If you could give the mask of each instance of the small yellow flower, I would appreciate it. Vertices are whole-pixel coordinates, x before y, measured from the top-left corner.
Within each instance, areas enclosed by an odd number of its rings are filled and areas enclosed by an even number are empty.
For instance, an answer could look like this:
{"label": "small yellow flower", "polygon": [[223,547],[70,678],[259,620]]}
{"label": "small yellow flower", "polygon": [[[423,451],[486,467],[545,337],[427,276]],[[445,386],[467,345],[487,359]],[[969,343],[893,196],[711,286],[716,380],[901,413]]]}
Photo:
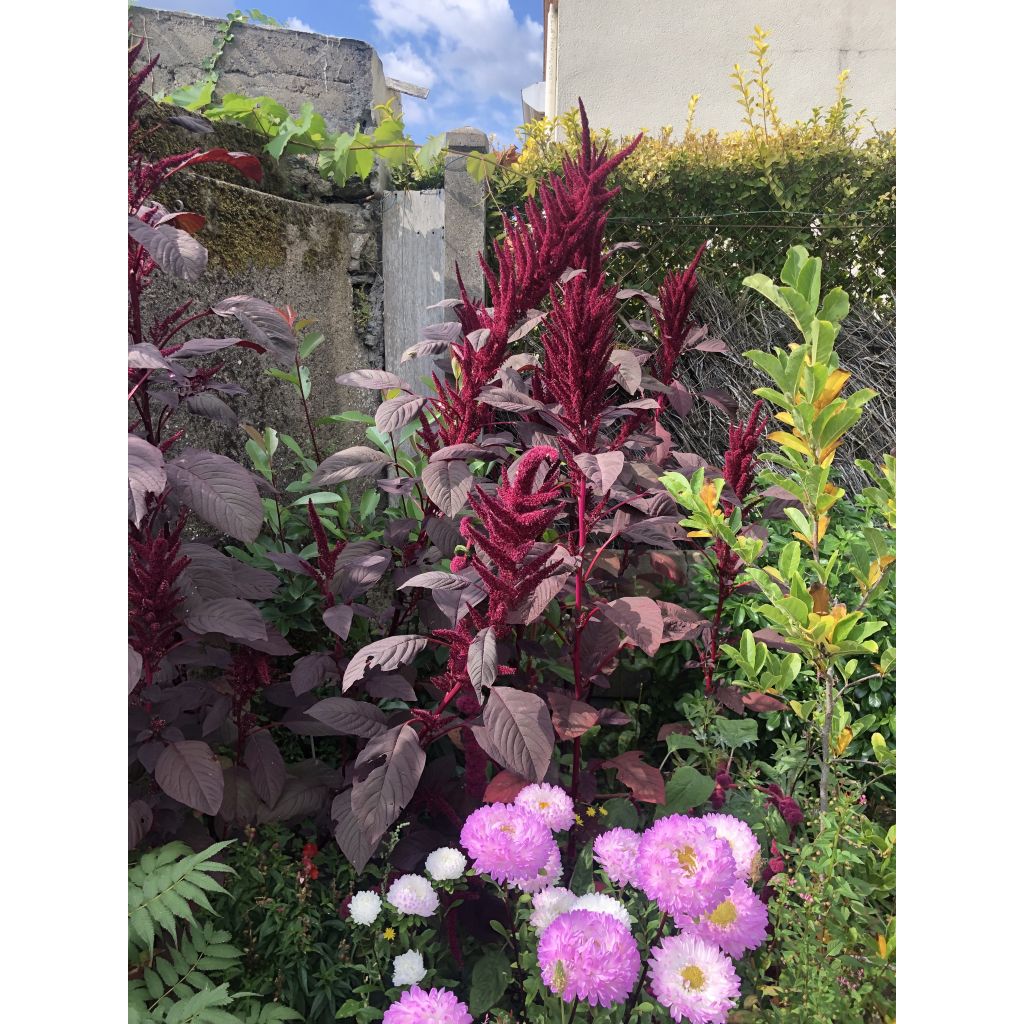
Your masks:
{"label": "small yellow flower", "polygon": [[605,816],[607,816],[608,812],[607,811],[604,807],[600,807],[599,810],[600,815]]}
{"label": "small yellow flower", "polygon": [[586,811],[586,815],[591,818],[596,817],[597,811],[592,807],[587,807]]}
{"label": "small yellow flower", "polygon": [[583,826],[584,823],[583,820],[579,814],[574,815],[575,821],[578,826]]}
{"label": "small yellow flower", "polygon": [[391,927],[386,927],[383,931],[382,935],[385,940],[389,942],[394,941],[396,934],[395,930]]}

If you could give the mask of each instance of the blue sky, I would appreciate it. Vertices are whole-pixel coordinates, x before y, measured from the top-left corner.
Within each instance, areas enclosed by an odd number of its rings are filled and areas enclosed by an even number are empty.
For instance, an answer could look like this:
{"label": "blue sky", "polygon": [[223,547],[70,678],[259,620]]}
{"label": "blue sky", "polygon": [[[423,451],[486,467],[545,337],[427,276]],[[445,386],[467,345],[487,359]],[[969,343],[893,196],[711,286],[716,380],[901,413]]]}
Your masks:
{"label": "blue sky", "polygon": [[[426,101],[403,95],[403,106],[408,132],[419,141],[440,131],[469,124],[496,135],[499,143],[514,142],[514,129],[521,121],[521,88],[542,78],[542,0],[256,0],[254,6],[289,27],[366,40],[379,52],[387,75],[431,88]],[[143,5],[219,17],[236,7],[227,0],[143,0]]]}

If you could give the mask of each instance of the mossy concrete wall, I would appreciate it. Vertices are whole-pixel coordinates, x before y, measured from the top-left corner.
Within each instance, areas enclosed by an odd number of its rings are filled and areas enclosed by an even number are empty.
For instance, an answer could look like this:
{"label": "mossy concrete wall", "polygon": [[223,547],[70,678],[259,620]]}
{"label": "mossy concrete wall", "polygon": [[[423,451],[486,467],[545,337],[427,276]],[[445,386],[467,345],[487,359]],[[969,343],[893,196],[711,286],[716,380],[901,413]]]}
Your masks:
{"label": "mossy concrete wall", "polygon": [[[378,300],[372,283],[380,278],[380,224],[374,205],[320,204],[297,202],[185,171],[171,178],[158,198],[171,209],[181,208],[202,214],[208,221],[198,237],[209,250],[208,268],[198,283],[188,284],[157,273],[144,299],[144,313],[150,323],[191,298],[197,311],[231,295],[249,294],[281,307],[289,304],[300,317],[312,319],[326,339],[308,361],[312,381],[311,412],[315,419],[354,408],[373,413],[377,394],[339,386],[334,379],[346,371],[383,364],[383,345]],[[237,382],[247,394],[226,398],[241,420],[261,429],[267,425],[294,437],[312,457],[307,424],[299,397],[291,385],[266,374],[274,363],[250,350],[231,348],[203,359],[226,363],[220,378]],[[224,453],[246,464],[244,431],[195,416],[183,416],[187,444]],[[334,424],[316,428],[322,456],[362,440],[362,427],[350,424]],[[239,326],[236,321],[211,318],[198,324],[187,336],[235,336]],[[282,446],[276,461],[284,460],[286,482],[298,475],[291,456]]]}

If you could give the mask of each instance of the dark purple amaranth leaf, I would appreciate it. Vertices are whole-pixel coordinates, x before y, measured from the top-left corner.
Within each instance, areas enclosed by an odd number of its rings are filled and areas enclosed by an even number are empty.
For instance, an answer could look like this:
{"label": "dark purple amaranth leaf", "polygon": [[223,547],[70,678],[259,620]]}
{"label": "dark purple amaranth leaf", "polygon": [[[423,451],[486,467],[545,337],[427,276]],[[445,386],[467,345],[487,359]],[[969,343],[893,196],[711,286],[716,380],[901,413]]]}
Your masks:
{"label": "dark purple amaranth leaf", "polygon": [[189,611],[186,617],[186,623],[190,629],[199,634],[218,633],[240,641],[259,641],[268,639],[267,626],[258,609],[247,601],[237,598],[218,598],[204,603]]}
{"label": "dark purple amaranth leaf", "polygon": [[258,807],[256,820],[258,824],[273,822],[290,823],[315,815],[321,810],[330,795],[331,787],[325,780],[314,778],[301,778],[289,777],[286,781],[280,797],[272,806],[262,804]]}
{"label": "dark purple amaranth leaf", "polygon": [[474,458],[493,458],[494,454],[480,445],[474,444],[460,443],[441,448],[430,455],[429,462],[435,462],[457,460],[463,461]]}
{"label": "dark purple amaranth leaf", "polygon": [[417,343],[404,350],[399,361],[403,363],[413,359],[426,356],[439,355],[447,351],[450,343],[444,340],[425,340]]}
{"label": "dark purple amaranth leaf", "polygon": [[375,413],[375,423],[378,430],[382,433],[389,433],[400,429],[415,419],[426,404],[426,397],[405,393],[394,398],[386,400],[379,405]]}
{"label": "dark purple amaranth leaf", "polygon": [[631,750],[604,762],[604,767],[613,769],[619,781],[630,790],[635,800],[657,804],[665,804],[665,780],[657,769],[643,762],[641,751]]}
{"label": "dark purple amaranth leaf", "polygon": [[661,311],[661,303],[658,297],[640,289],[630,288],[620,289],[616,294],[616,298],[622,301],[633,298],[639,298],[643,301],[651,308],[657,311]]}
{"label": "dark purple amaranth leaf", "polygon": [[503,411],[516,412],[529,412],[544,408],[543,404],[525,393],[508,388],[486,387],[480,391],[479,401]]}
{"label": "dark purple amaranth leaf", "polygon": [[169,275],[191,283],[197,281],[206,269],[208,257],[206,248],[186,232],[170,226],[154,227],[129,214],[128,219],[128,235],[144,248],[159,268]]}
{"label": "dark purple amaranth leaf", "polygon": [[281,568],[316,579],[316,575],[311,564],[306,560],[291,552],[283,552],[269,551],[264,554],[269,561]]}
{"label": "dark purple amaranth leaf", "polygon": [[149,831],[153,823],[153,810],[145,800],[137,799],[130,803],[128,809],[128,850],[136,849],[141,841]]}
{"label": "dark purple amaranth leaf", "polygon": [[156,782],[166,794],[186,806],[206,814],[216,815],[223,799],[224,785],[222,769],[214,753],[206,743],[193,740],[184,740],[168,744],[156,763],[154,771]]}
{"label": "dark purple amaranth leaf", "polygon": [[371,666],[382,671],[390,671],[410,661],[426,646],[427,638],[416,634],[402,634],[381,639],[370,644],[359,650],[346,667],[342,682],[343,691],[347,690],[356,682],[364,676]]}
{"label": "dark purple amaranth leaf", "polygon": [[290,656],[299,653],[271,623],[266,623],[267,637],[263,639],[254,639],[242,641],[248,648],[276,657]]}
{"label": "dark purple amaranth leaf", "polygon": [[166,464],[167,479],[179,500],[191,508],[205,521],[227,535],[244,542],[255,541],[262,527],[263,511],[259,493],[249,473],[236,463],[226,457],[209,452],[187,448],[179,457]]}
{"label": "dark purple amaranth leaf", "polygon": [[230,698],[222,694],[215,699],[203,719],[201,731],[203,737],[208,736],[216,731],[226,720],[231,710],[232,703]]}
{"label": "dark purple amaranth leaf", "polygon": [[687,418],[694,406],[694,394],[677,381],[672,381],[667,392],[667,399],[672,408],[680,418]]}
{"label": "dark purple amaranth leaf", "polygon": [[461,590],[469,586],[470,581],[460,576],[445,572],[437,571],[431,571],[424,573],[420,573],[407,580],[398,587],[398,589],[408,589],[417,587],[429,590],[456,591]]}
{"label": "dark purple amaranth leaf", "polygon": [[200,116],[189,114],[176,114],[166,119],[170,123],[182,127],[191,132],[199,134],[210,134],[214,133],[215,129],[212,123]]}
{"label": "dark purple amaranth leaf", "polygon": [[623,537],[635,543],[642,543],[668,550],[675,550],[677,541],[685,539],[686,532],[679,524],[679,514],[675,516],[667,516],[655,517],[632,525],[623,533]]}
{"label": "dark purple amaranth leaf", "polygon": [[719,389],[706,389],[698,394],[711,404],[726,414],[730,420],[735,419],[738,409],[738,405],[737,401],[729,392]]}
{"label": "dark purple amaranth leaf", "polygon": [[133,523],[138,526],[146,509],[146,495],[151,493],[160,494],[166,485],[167,479],[162,451],[137,435],[128,434],[128,484],[134,510]]}
{"label": "dark purple amaranth leaf", "polygon": [[663,642],[686,640],[691,640],[700,635],[703,630],[710,627],[710,622],[697,612],[669,602],[657,601],[663,615],[663,625],[664,631]]}
{"label": "dark purple amaranth leaf", "polygon": [[321,463],[311,481],[311,486],[324,486],[378,474],[383,471],[383,467],[392,461],[381,451],[364,446],[354,446],[331,455]]}
{"label": "dark purple amaranth leaf", "polygon": [[372,703],[341,697],[331,697],[320,701],[305,711],[307,715],[325,725],[333,735],[346,735],[373,738],[387,731],[385,714]]}
{"label": "dark purple amaranth leaf", "polygon": [[364,594],[372,587],[381,580],[391,565],[393,554],[383,549],[379,549],[373,553],[347,560],[339,560],[340,567],[332,580],[331,589],[343,602],[350,602],[355,598]]}
{"label": "dark purple amaranth leaf", "polygon": [[746,708],[757,713],[764,713],[785,710],[786,704],[774,696],[761,692],[748,692],[743,694],[742,701]]}
{"label": "dark purple amaranth leaf", "polygon": [[253,788],[259,797],[269,805],[274,805],[280,797],[288,777],[283,757],[268,730],[261,730],[251,734],[245,744],[244,761],[249,770]]}
{"label": "dark purple amaranth leaf", "polygon": [[425,764],[426,757],[415,729],[406,722],[370,740],[356,758],[351,810],[354,818],[371,835],[380,834],[394,823],[414,794]]}
{"label": "dark purple amaranth leaf", "polygon": [[746,710],[742,697],[742,693],[738,687],[730,684],[721,684],[714,692],[721,704],[740,715],[744,715]]}
{"label": "dark purple amaranth leaf", "polygon": [[150,775],[154,773],[156,765],[166,746],[164,742],[160,740],[148,740],[141,744],[136,752],[136,757]]}
{"label": "dark purple amaranth leaf", "polygon": [[591,678],[607,670],[621,646],[619,628],[600,612],[590,618],[581,636],[581,666],[587,679]]}
{"label": "dark purple amaranth leaf", "polygon": [[371,390],[389,390],[393,388],[405,390],[405,382],[396,375],[388,371],[379,369],[361,369],[343,374],[335,378],[338,384]]}
{"label": "dark purple amaranth leaf", "polygon": [[133,691],[140,681],[143,667],[143,661],[141,656],[129,643],[128,648],[128,668],[129,694]]}
{"label": "dark purple amaranth leaf", "polygon": [[128,353],[128,368],[151,369],[161,369],[170,371],[174,369],[173,365],[167,360],[155,346],[149,343],[142,343],[129,346]]}
{"label": "dark purple amaranth leaf", "polygon": [[346,789],[335,798],[331,807],[331,817],[335,824],[334,835],[339,847],[357,872],[362,872],[378,845],[386,827],[375,834],[368,833],[354,816],[351,805],[352,789]]}
{"label": "dark purple amaranth leaf", "polygon": [[452,518],[431,516],[424,521],[424,528],[430,540],[434,544],[444,557],[451,558],[455,553],[456,547],[464,543],[464,539],[459,531],[459,523]]}
{"label": "dark purple amaranth leaf", "polygon": [[599,712],[589,704],[575,700],[565,693],[554,691],[548,695],[548,702],[552,710],[552,726],[560,739],[577,739],[599,722]]}
{"label": "dark purple amaranth leaf", "polygon": [[293,666],[290,679],[293,692],[297,695],[306,693],[328,682],[340,682],[340,673],[336,663],[331,655],[324,653],[314,653],[299,658]]}
{"label": "dark purple amaranth leaf", "polygon": [[423,340],[454,342],[460,339],[462,335],[461,325],[456,321],[443,321],[438,323],[430,324],[422,328],[421,335]]}
{"label": "dark purple amaranth leaf", "polygon": [[201,163],[219,163],[231,166],[253,182],[260,183],[263,177],[263,170],[259,158],[251,153],[231,151],[221,147],[203,151],[192,156],[176,167],[173,173],[193,165]]}
{"label": "dark purple amaranth leaf", "polygon": [[410,703],[416,700],[415,691],[409,681],[399,674],[389,673],[371,675],[363,679],[360,685],[369,697],[375,700],[396,699],[403,700]]}
{"label": "dark purple amaranth leaf", "polygon": [[550,763],[555,741],[550,715],[544,701],[536,694],[505,687],[493,687],[483,710],[483,726],[473,726],[473,732],[485,752],[502,766],[534,782],[543,781]]}
{"label": "dark purple amaranth leaf", "polygon": [[598,721],[600,725],[623,726],[631,724],[632,720],[628,714],[618,709],[612,708],[602,708],[598,714]]}
{"label": "dark purple amaranth leaf", "polygon": [[512,803],[519,792],[529,784],[528,780],[514,772],[503,769],[490,780],[483,795],[483,802],[488,803]]}
{"label": "dark purple amaranth leaf", "polygon": [[497,676],[497,642],[494,626],[488,626],[477,634],[471,643],[467,655],[467,671],[478,700],[482,703],[484,699],[483,690],[492,686]]}
{"label": "dark purple amaranth leaf", "polygon": [[756,631],[753,635],[754,639],[764,643],[771,649],[775,649],[784,651],[788,653],[800,653],[800,649],[796,646],[790,643],[778,632],[768,628]]}
{"label": "dark purple amaranth leaf", "polygon": [[525,337],[539,325],[543,322],[546,317],[546,313],[538,313],[524,320],[521,325],[508,336],[508,344],[513,344]]}
{"label": "dark purple amaranth leaf", "polygon": [[729,352],[728,344],[722,339],[714,337],[709,337],[695,345],[696,350],[705,352],[721,354]]}
{"label": "dark purple amaranth leaf", "polygon": [[235,317],[243,326],[251,339],[266,348],[280,365],[289,366],[294,364],[297,347],[297,339],[292,329],[278,310],[265,301],[248,296],[234,296],[221,301],[211,311],[221,317]]}
{"label": "dark purple amaranth leaf", "polygon": [[642,368],[637,356],[633,351],[626,349],[615,349],[610,353],[609,362],[617,367],[614,381],[630,394],[635,394],[641,385],[642,377]]}
{"label": "dark purple amaranth leaf", "polygon": [[[172,353],[175,359],[204,355],[230,347],[252,345],[244,339],[231,337],[232,338],[199,338],[187,340]],[[264,351],[261,345],[259,351]]]}
{"label": "dark purple amaranth leaf", "polygon": [[206,392],[190,396],[185,399],[185,407],[190,413],[233,427],[237,426],[238,422],[237,416],[233,409],[215,395]]}
{"label": "dark purple amaranth leaf", "polygon": [[446,517],[453,518],[463,509],[473,484],[473,477],[465,461],[447,460],[428,464],[423,470],[422,482],[428,496]]}
{"label": "dark purple amaranth leaf", "polygon": [[253,787],[249,771],[243,767],[232,765],[224,768],[224,792],[218,819],[228,825],[245,826],[256,822],[260,802]]}
{"label": "dark purple amaranth leaf", "polygon": [[649,655],[655,655],[662,642],[664,631],[661,610],[655,601],[647,597],[622,597],[602,607],[602,614],[617,625],[624,633],[629,644],[638,647]]}
{"label": "dark purple amaranth leaf", "polygon": [[353,610],[351,605],[334,605],[323,612],[323,621],[329,629],[343,640],[347,639],[353,619]]}
{"label": "dark purple amaranth leaf", "polygon": [[625,462],[625,457],[621,451],[601,453],[597,455],[586,453],[575,455],[574,460],[593,487],[596,495],[602,496],[608,493],[621,475]]}

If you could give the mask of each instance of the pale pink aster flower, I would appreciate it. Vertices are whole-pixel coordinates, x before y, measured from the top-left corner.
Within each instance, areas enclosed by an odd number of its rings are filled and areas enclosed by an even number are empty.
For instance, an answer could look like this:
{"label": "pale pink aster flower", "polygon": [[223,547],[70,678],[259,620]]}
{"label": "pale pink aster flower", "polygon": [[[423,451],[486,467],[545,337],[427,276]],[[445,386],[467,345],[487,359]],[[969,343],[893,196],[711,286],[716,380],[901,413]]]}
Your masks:
{"label": "pale pink aster flower", "polygon": [[390,887],[387,894],[387,901],[403,914],[427,917],[435,913],[439,905],[439,899],[428,880],[422,876],[413,874],[406,874],[397,879]]}
{"label": "pale pink aster flower", "polygon": [[724,901],[704,916],[694,925],[687,929],[709,942],[717,945],[727,954],[735,959],[741,958],[746,951],[755,949],[763,943],[767,934],[768,916],[767,909],[748,884],[737,883]]}
{"label": "pale pink aster flower", "polygon": [[622,827],[609,830],[597,837],[594,843],[593,852],[594,858],[614,884],[620,886],[632,884],[636,865],[640,834]]}
{"label": "pale pink aster flower", "polygon": [[540,935],[560,915],[572,909],[575,905],[577,898],[569,889],[561,887],[552,887],[534,894],[532,900],[534,909],[531,914],[530,922]]}
{"label": "pale pink aster flower", "polygon": [[660,819],[642,834],[638,848],[638,858],[635,884],[665,912],[670,913],[678,925],[711,910],[726,898],[735,881],[736,864],[727,841],[718,837],[710,824],[698,819],[676,814]]}
{"label": "pale pink aster flower", "polygon": [[463,827],[460,838],[462,844],[474,861],[473,867],[476,871],[487,874],[498,883],[513,881],[533,880],[551,859],[553,850],[557,856],[557,847],[549,829],[537,816],[523,808],[507,804],[497,803],[479,808],[468,817]]}
{"label": "pale pink aster flower", "polygon": [[568,793],[560,787],[542,783],[528,785],[518,792],[514,802],[516,806],[525,808],[539,816],[544,823],[553,831],[564,831],[571,827],[575,819],[575,814],[572,801]]}
{"label": "pale pink aster flower", "polygon": [[543,982],[566,1003],[577,998],[594,1006],[608,1007],[624,1002],[635,986],[641,966],[638,948],[628,927],[609,915],[589,910],[571,910],[558,916],[545,930],[538,943],[538,958]]}
{"label": "pale pink aster flower", "polygon": [[706,814],[701,819],[712,826],[718,836],[729,843],[737,866],[736,880],[744,882],[753,882],[759,878],[761,867],[761,850],[758,840],[747,823],[733,816],[724,814]]}
{"label": "pale pink aster flower", "polygon": [[668,1009],[673,1021],[680,1022],[686,1020],[693,1024],[726,1024],[728,1013],[734,1007],[740,991],[740,982],[732,963],[717,947],[692,934],[682,934],[665,938],[652,950],[651,971],[651,988],[658,1002]]}
{"label": "pale pink aster flower", "polygon": [[556,845],[552,851],[548,861],[533,880],[515,881],[510,883],[513,887],[530,894],[539,892],[558,883],[561,879],[563,871],[560,854]]}
{"label": "pale pink aster flower", "polygon": [[472,1024],[472,1018],[466,1005],[457,999],[455,994],[445,989],[432,988],[428,993],[417,986],[408,990],[385,1011],[381,1024]]}

